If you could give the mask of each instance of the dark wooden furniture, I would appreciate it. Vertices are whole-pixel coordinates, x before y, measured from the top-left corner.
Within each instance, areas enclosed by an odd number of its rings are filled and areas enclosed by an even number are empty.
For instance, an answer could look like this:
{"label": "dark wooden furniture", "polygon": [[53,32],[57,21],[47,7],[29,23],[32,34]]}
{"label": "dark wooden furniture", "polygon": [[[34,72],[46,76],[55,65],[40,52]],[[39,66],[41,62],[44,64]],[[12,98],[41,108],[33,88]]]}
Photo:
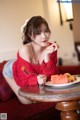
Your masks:
{"label": "dark wooden furniture", "polygon": [[58,69],[60,74],[69,73],[73,75],[80,75],[80,65],[71,65],[73,66],[67,65],[69,66],[58,66]]}
{"label": "dark wooden furniture", "polygon": [[24,97],[33,101],[40,102],[54,102],[58,103],[56,105],[56,109],[61,111],[61,120],[78,120],[79,118],[79,117],[77,113],[77,109],[79,109],[78,101],[80,100],[80,84],[76,84],[76,85],[69,86],[67,89],[67,87],[61,88],[58,89],[44,86],[29,86],[23,87],[19,89],[19,95],[20,95]]}

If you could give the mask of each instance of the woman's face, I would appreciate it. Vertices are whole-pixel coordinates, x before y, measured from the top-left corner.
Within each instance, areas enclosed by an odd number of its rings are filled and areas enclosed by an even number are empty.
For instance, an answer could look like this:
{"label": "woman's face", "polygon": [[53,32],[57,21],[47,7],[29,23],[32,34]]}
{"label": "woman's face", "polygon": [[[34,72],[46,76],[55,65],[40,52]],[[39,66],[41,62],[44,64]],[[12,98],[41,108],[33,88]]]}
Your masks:
{"label": "woman's face", "polygon": [[40,28],[40,30],[41,32],[35,36],[36,37],[31,36],[32,41],[39,45],[40,46],[45,47],[47,44],[50,37],[50,33],[45,24],[42,24]]}

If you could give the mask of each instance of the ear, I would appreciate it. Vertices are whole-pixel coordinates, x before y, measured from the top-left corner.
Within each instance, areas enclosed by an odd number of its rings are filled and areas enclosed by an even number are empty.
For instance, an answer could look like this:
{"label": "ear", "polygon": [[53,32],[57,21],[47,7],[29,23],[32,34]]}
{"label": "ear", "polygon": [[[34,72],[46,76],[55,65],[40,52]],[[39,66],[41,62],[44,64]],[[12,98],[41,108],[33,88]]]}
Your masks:
{"label": "ear", "polygon": [[34,40],[34,36],[29,34],[27,35],[32,39],[30,40]]}

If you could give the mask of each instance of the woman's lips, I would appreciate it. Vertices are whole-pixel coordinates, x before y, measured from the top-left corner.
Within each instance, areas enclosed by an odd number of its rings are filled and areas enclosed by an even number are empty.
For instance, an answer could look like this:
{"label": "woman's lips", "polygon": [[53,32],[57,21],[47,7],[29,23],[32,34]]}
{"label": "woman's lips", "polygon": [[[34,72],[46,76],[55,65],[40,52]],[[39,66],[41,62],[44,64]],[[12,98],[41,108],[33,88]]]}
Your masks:
{"label": "woman's lips", "polygon": [[47,42],[47,40],[43,40],[40,42]]}

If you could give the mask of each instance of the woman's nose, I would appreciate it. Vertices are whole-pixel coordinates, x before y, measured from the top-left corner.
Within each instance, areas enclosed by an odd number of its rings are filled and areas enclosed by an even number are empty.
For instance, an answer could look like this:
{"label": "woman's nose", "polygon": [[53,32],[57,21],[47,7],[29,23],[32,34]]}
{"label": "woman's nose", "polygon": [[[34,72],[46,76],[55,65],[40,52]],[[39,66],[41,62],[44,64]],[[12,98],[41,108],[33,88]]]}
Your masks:
{"label": "woman's nose", "polygon": [[46,37],[44,32],[42,32],[41,35],[42,38],[45,38]]}

